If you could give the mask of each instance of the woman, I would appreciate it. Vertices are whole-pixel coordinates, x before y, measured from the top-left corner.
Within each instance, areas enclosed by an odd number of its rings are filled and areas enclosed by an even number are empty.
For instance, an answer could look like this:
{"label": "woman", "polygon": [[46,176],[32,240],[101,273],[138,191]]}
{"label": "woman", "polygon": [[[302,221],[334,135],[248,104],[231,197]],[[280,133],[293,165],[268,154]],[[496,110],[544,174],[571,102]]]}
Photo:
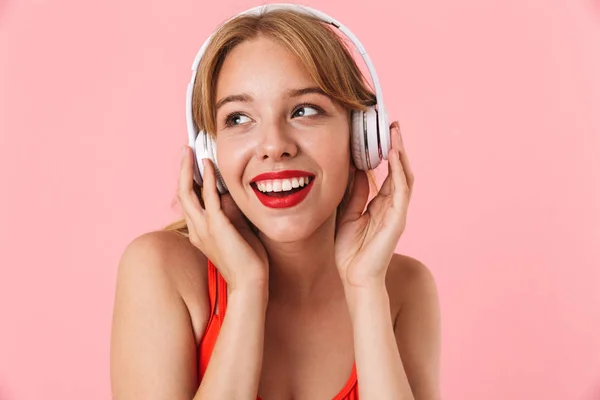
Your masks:
{"label": "woman", "polygon": [[[354,167],[350,151],[350,111],[374,105],[375,95],[368,89],[358,68],[339,37],[319,21],[296,12],[282,10],[230,19],[217,33],[203,56],[193,100],[195,123],[217,140],[219,170],[230,192],[219,196],[213,163],[204,159],[204,184],[201,194],[193,180],[193,154],[189,146],[184,147],[178,194],[186,219],[163,230],[139,236],[126,248],[119,265],[111,343],[111,382],[115,399],[338,399],[439,399],[440,318],[436,286],[430,271],[416,259],[393,253],[403,231],[414,180],[402,142],[397,121],[391,124],[392,148],[389,154],[388,175],[376,196],[370,202],[368,175]],[[293,192],[304,193],[291,203],[284,199]]]}

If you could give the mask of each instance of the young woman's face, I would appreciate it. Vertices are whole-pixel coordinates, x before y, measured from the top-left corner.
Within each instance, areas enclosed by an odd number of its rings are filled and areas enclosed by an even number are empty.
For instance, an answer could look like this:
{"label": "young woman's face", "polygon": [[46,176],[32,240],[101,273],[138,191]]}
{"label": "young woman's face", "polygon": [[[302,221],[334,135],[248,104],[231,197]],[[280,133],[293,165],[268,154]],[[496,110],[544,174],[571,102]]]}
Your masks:
{"label": "young woman's face", "polygon": [[320,91],[308,72],[294,54],[270,39],[262,37],[237,45],[227,56],[218,77],[216,88],[216,127],[217,163],[232,197],[240,209],[264,235],[275,241],[288,242],[306,238],[332,216],[341,200],[347,185],[350,165],[349,132],[349,112]]}

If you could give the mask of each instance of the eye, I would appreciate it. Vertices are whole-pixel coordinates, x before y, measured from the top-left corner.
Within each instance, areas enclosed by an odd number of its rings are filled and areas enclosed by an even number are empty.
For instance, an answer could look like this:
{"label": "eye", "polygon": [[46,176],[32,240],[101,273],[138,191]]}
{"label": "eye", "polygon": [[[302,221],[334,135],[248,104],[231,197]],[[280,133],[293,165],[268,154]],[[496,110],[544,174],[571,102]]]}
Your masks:
{"label": "eye", "polygon": [[232,126],[236,126],[242,123],[244,122],[239,120],[243,118],[247,118],[250,119],[248,117],[240,113],[235,112],[231,114],[226,117],[225,122],[225,126],[229,127]]}
{"label": "eye", "polygon": [[[301,117],[305,116],[309,116],[321,114],[322,110],[318,107],[312,104],[304,103],[305,104],[301,104],[294,110],[293,115],[297,115]],[[311,109],[317,112],[312,114],[309,111],[307,114],[306,110],[310,110]]]}

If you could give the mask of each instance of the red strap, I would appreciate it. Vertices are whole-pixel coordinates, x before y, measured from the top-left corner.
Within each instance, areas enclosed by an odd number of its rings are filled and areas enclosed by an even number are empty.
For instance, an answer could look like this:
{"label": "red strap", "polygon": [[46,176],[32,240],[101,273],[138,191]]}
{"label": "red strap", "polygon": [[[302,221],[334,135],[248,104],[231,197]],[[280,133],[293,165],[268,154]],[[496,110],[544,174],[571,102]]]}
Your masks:
{"label": "red strap", "polygon": [[224,318],[226,310],[227,302],[227,283],[218,271],[218,270],[210,260],[208,260],[209,284],[209,294],[210,304],[211,310],[215,311],[215,304],[218,298],[218,313],[221,320]]}

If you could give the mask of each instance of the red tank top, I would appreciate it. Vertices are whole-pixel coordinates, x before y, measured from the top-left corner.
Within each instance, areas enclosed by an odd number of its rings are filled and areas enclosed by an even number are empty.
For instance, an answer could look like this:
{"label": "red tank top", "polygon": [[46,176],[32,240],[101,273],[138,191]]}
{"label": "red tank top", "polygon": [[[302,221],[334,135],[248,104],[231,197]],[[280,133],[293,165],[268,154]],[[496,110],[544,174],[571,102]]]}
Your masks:
{"label": "red tank top", "polygon": [[[226,310],[227,300],[227,286],[226,282],[221,276],[209,259],[208,264],[208,287],[210,310],[211,310],[207,326],[198,348],[198,360],[199,378],[201,380],[207,368],[209,360],[218,336]],[[358,400],[358,393],[356,364],[354,364],[351,374],[345,385],[332,400]],[[217,293],[219,294],[218,309],[218,315],[215,311],[215,305],[217,297]],[[258,396],[256,400],[261,400]]]}

